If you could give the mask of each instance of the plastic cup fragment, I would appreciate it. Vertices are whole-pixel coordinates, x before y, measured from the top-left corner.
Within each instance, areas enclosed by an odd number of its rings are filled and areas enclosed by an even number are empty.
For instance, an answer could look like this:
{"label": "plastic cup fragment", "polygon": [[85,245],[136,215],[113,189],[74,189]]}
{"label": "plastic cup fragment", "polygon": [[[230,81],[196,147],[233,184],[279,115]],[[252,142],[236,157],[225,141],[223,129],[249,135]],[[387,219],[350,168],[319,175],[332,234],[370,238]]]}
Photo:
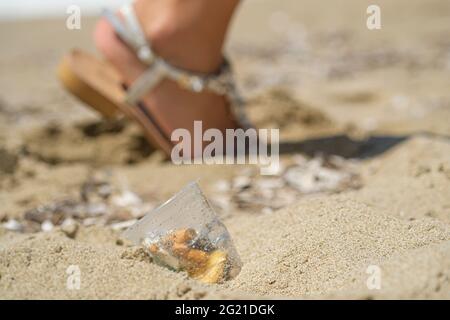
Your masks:
{"label": "plastic cup fragment", "polygon": [[190,277],[206,283],[218,283],[233,278],[240,272],[241,262],[237,252],[226,228],[216,215],[197,183],[193,182],[188,185],[164,204],[149,213],[124,232],[123,236],[138,245],[143,245],[155,262],[176,271],[186,271]]}

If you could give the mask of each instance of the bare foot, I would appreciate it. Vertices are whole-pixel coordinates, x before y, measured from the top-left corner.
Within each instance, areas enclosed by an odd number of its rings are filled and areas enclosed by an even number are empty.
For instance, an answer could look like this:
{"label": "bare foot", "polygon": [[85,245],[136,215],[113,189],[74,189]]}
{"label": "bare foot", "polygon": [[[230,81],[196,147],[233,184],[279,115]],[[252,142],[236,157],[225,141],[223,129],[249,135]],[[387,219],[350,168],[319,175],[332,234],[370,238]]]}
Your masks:
{"label": "bare foot", "polygon": [[[155,52],[169,62],[178,67],[197,72],[213,72],[217,70],[223,59],[222,48],[227,28],[236,4],[230,5],[235,0],[225,1],[228,11],[218,8],[216,1],[204,0],[189,1],[183,0],[137,0],[134,4],[138,18]],[[172,131],[178,128],[186,128],[192,132],[194,120],[203,120],[203,130],[210,128],[216,128],[223,131],[228,128],[236,128],[237,124],[233,119],[226,99],[211,92],[195,93],[182,88],[172,80],[163,80],[156,88],[143,97],[143,102],[163,130],[170,136]],[[136,56],[134,52],[117,37],[112,27],[107,20],[103,19],[97,23],[94,38],[97,47],[104,56],[117,70],[122,76],[125,84],[130,85],[148,68]]]}

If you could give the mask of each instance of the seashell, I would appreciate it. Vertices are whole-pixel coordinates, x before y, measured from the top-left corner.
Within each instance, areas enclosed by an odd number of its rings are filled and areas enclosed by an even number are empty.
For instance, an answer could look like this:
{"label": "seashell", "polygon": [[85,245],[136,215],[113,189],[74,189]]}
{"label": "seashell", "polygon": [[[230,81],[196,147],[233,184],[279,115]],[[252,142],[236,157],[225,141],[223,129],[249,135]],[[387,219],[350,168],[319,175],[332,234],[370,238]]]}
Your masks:
{"label": "seashell", "polygon": [[53,223],[49,220],[44,221],[41,225],[41,230],[44,232],[48,232],[52,231],[54,227]]}
{"label": "seashell", "polygon": [[97,218],[90,217],[92,218],[87,218],[82,221],[83,225],[86,226],[90,226],[95,225],[99,223],[99,219]]}
{"label": "seashell", "polygon": [[16,220],[14,219],[10,219],[10,220],[4,223],[3,222],[3,227],[8,230],[13,231],[21,231],[23,228],[22,224]]}
{"label": "seashell", "polygon": [[107,214],[108,210],[108,208],[106,204],[102,203],[91,203],[86,206],[86,214],[91,217],[94,217],[103,215]]}
{"label": "seashell", "polygon": [[125,221],[124,221],[111,224],[111,228],[115,230],[122,230],[130,227],[136,223],[137,221],[137,219],[133,219]]}
{"label": "seashell", "polygon": [[29,210],[25,212],[24,217],[26,220],[42,223],[50,217],[50,212],[45,210],[46,208],[42,206],[39,206],[39,207]]}
{"label": "seashell", "polygon": [[242,190],[251,186],[251,180],[249,177],[245,176],[238,176],[233,179],[233,189],[238,190]]}
{"label": "seashell", "polygon": [[65,233],[67,237],[72,238],[74,238],[78,229],[79,225],[75,220],[71,218],[67,218],[62,224],[61,226],[61,230]]}
{"label": "seashell", "polygon": [[114,205],[121,207],[127,207],[138,206],[142,204],[142,200],[139,196],[132,192],[127,190],[126,190],[121,193],[122,194],[116,195],[111,200]]}
{"label": "seashell", "polygon": [[343,170],[338,170],[325,167],[321,158],[315,158],[306,163],[304,166],[295,166],[288,169],[283,177],[289,185],[298,191],[305,194],[328,191],[337,190],[343,183],[351,178],[351,175]]}

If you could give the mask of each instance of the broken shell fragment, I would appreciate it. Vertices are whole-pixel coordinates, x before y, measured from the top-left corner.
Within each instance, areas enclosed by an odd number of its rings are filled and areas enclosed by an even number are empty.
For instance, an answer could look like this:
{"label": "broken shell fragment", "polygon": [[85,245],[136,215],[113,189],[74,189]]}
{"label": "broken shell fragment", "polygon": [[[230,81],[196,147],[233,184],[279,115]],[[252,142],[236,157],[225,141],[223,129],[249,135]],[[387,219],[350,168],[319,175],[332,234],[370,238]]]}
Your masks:
{"label": "broken shell fragment", "polygon": [[44,221],[41,225],[41,230],[44,232],[51,232],[49,231],[53,230],[54,226],[52,222],[49,220]]}
{"label": "broken shell fragment", "polygon": [[3,222],[3,226],[6,230],[13,231],[22,231],[23,229],[23,227],[21,223],[14,219],[11,219],[4,223]]}
{"label": "broken shell fragment", "polygon": [[74,219],[70,218],[68,218],[62,223],[61,228],[61,229],[67,237],[72,238],[74,238],[78,230],[79,226],[79,225]]}
{"label": "broken shell fragment", "polygon": [[117,230],[122,230],[127,228],[133,225],[136,221],[136,219],[132,219],[130,220],[114,223],[110,225],[112,229]]}

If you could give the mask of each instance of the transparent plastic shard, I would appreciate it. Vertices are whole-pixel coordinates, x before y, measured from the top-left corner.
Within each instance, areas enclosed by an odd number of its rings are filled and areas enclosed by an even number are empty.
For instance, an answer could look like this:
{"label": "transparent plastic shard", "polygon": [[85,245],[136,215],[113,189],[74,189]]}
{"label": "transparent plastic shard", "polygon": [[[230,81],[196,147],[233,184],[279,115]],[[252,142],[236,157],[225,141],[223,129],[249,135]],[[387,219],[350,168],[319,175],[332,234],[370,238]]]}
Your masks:
{"label": "transparent plastic shard", "polygon": [[155,262],[176,271],[186,271],[190,277],[206,283],[218,283],[233,278],[240,272],[241,262],[237,252],[226,228],[219,220],[197,183],[193,182],[188,185],[164,204],[149,213],[123,233],[124,237],[139,245],[143,245]]}

